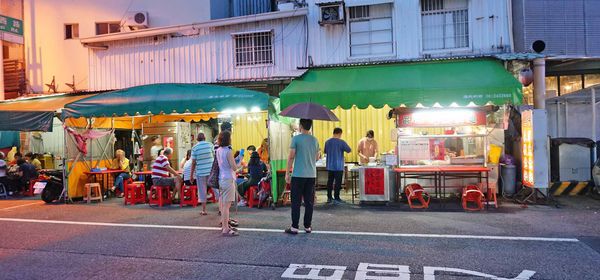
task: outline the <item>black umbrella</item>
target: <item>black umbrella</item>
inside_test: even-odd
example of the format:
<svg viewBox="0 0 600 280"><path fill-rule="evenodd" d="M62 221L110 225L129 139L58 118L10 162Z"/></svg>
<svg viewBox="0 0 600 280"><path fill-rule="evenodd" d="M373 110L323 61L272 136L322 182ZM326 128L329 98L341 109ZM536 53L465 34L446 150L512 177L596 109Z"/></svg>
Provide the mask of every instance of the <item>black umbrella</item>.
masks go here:
<svg viewBox="0 0 600 280"><path fill-rule="evenodd" d="M319 104L306 102L308 103L300 103L294 104L288 107L279 114L283 116L296 118L318 120L331 121L339 121L336 115L327 108Z"/></svg>

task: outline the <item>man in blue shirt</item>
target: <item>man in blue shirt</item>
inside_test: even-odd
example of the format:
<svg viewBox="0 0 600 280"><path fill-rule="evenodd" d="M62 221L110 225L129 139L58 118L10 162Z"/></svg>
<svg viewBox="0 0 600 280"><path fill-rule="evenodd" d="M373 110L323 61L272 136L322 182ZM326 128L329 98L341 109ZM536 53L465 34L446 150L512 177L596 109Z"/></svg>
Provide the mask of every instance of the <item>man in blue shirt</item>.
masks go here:
<svg viewBox="0 0 600 280"><path fill-rule="evenodd" d="M333 137L329 139L325 142L324 151L326 155L326 168L328 172L327 191L327 197L328 195L327 203L345 203L340 197L340 192L344 169L344 152L350 153L351 149L345 141L341 139L342 133L342 129L338 127L333 130ZM333 198L332 196L332 191L335 182L335 190Z"/></svg>
<svg viewBox="0 0 600 280"><path fill-rule="evenodd" d="M312 232L312 226L311 228L314 201L314 197L316 177L316 163L319 151L319 145L317 139L309 133L312 126L312 120L306 119L300 119L300 134L293 137L291 142L286 171L286 183L290 184L291 190L291 206L292 226L284 231L290 234L297 234L299 226L300 210L303 198L305 207L304 220L304 226L306 234Z"/></svg>

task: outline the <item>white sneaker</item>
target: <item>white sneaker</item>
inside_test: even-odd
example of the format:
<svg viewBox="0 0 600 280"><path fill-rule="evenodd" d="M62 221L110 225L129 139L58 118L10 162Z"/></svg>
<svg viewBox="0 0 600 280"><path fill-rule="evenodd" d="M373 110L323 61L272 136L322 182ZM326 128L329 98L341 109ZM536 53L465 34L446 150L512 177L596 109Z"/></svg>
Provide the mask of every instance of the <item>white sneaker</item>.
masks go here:
<svg viewBox="0 0 600 280"><path fill-rule="evenodd" d="M236 205L239 207L245 207L247 205L246 201L242 200Z"/></svg>

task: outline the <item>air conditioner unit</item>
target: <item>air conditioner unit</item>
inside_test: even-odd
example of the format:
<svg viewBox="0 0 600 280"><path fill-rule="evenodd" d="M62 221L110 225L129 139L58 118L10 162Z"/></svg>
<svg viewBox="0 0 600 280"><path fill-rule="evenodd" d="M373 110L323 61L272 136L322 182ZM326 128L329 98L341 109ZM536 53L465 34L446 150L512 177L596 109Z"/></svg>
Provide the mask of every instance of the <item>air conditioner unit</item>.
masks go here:
<svg viewBox="0 0 600 280"><path fill-rule="evenodd" d="M129 12L125 15L122 26L129 28L129 30L134 30L148 28L149 24L148 23L148 13L146 12Z"/></svg>
<svg viewBox="0 0 600 280"><path fill-rule="evenodd" d="M343 2L339 1L335 2L331 2L318 4L320 9L320 18L319 23L320 25L331 24L345 24L345 11Z"/></svg>

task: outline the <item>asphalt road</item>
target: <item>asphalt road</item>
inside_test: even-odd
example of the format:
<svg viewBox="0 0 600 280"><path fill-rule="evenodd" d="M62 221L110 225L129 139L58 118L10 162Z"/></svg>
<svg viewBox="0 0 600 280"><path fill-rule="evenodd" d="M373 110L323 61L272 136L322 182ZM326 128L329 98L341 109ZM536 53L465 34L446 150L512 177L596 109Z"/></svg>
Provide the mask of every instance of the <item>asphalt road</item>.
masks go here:
<svg viewBox="0 0 600 280"><path fill-rule="evenodd" d="M150 208L146 205L123 207L117 198L100 204L45 205L35 200L0 200L0 279L600 279L600 202L585 198L573 198L567 206L560 209L544 206L522 208L517 205L506 204L499 210L494 209L481 213L465 213L458 211L409 211L398 207L319 206L315 214L314 233L291 236L281 233L289 222L289 209L265 210L241 208L237 216L242 225L239 237L222 237L217 227L218 219L214 205L209 206L210 216L198 216L199 209L172 207L164 209Z"/></svg>

